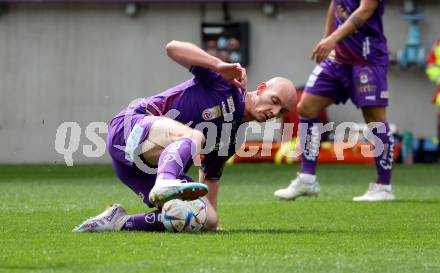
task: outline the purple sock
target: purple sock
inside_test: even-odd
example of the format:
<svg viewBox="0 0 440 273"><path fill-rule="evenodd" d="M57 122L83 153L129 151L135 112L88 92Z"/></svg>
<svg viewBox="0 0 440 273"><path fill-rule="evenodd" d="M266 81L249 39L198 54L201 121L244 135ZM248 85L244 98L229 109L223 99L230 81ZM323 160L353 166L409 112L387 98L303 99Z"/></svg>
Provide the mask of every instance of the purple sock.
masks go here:
<svg viewBox="0 0 440 273"><path fill-rule="evenodd" d="M385 122L384 126L373 128L372 132L383 144L383 152L375 157L375 163L376 167L377 175L376 183L386 185L390 185L391 181L392 165L393 161L394 149L394 139L391 131L387 122Z"/></svg>
<svg viewBox="0 0 440 273"><path fill-rule="evenodd" d="M122 230L133 231L147 231L151 232L156 231L164 231L165 228L162 222L160 209L155 211L148 213L134 215L130 215L128 219L122 228Z"/></svg>
<svg viewBox="0 0 440 273"><path fill-rule="evenodd" d="M158 178L171 179L176 179L181 173L183 169L192 158L192 154L198 154L196 151L197 147L191 139L187 138L181 138L172 143L167 146L161 154L159 159L157 175Z"/></svg>
<svg viewBox="0 0 440 273"><path fill-rule="evenodd" d="M301 117L300 122L299 133L301 149L302 148L300 173L315 175L320 146L321 134L322 126L318 123L320 122L319 118L306 119Z"/></svg>

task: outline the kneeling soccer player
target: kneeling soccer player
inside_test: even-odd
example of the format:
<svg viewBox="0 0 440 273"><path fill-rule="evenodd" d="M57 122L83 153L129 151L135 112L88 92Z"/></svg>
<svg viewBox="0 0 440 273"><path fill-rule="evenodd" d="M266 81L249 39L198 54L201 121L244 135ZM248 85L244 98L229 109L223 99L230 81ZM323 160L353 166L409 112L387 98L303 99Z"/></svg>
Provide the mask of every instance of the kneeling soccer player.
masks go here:
<svg viewBox="0 0 440 273"><path fill-rule="evenodd" d="M190 201L206 195L204 199L208 207L207 220L204 230L216 230L218 221L216 211L219 182L225 163L229 157L235 153L237 132L240 124L254 120L262 122L277 117L288 111L296 98L296 92L292 82L284 78L276 77L258 85L258 90L250 92L243 91L247 81L246 71L238 63L232 64L226 63L210 55L191 43L172 41L166 47L167 54L173 60L191 71L193 78L159 94L133 103L112 119L109 127L108 140L108 147L112 160L112 166L119 179L141 197L146 206L160 208L167 200L178 199ZM73 232L135 230L148 231L161 231L165 230L160 218L160 210L129 216L121 205L115 204L106 209L103 213L82 223ZM199 180L203 183L195 183L186 173L205 145L214 147L203 156L199 173ZM198 130L197 124L212 124L208 127L215 128L214 134L202 129ZM230 128L227 134L222 133L223 128ZM209 135L214 136L214 141L210 142Z"/></svg>

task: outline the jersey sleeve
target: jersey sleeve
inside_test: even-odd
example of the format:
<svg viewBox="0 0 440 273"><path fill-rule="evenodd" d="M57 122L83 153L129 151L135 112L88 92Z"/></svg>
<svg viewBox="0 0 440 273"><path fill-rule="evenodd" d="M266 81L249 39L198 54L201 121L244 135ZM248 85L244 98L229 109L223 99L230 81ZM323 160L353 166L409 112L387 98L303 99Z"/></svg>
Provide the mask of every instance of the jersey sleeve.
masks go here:
<svg viewBox="0 0 440 273"><path fill-rule="evenodd" d="M203 83L203 84L210 83L210 84L216 82L225 80L221 77L221 75L217 73L210 69L201 67L199 66L193 66L190 68L190 72L194 75L196 81Z"/></svg>

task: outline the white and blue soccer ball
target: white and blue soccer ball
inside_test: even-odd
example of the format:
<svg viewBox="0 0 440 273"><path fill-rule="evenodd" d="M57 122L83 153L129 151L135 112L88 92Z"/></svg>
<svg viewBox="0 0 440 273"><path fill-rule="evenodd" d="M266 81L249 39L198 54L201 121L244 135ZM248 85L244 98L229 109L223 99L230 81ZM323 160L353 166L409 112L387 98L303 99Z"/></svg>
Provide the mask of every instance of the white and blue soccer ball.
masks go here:
<svg viewBox="0 0 440 273"><path fill-rule="evenodd" d="M165 227L168 231L175 232L195 232L202 231L205 225L207 217L207 205L203 200L199 199L192 201L183 201L178 199L174 199L167 202L163 205L162 212L162 220Z"/></svg>

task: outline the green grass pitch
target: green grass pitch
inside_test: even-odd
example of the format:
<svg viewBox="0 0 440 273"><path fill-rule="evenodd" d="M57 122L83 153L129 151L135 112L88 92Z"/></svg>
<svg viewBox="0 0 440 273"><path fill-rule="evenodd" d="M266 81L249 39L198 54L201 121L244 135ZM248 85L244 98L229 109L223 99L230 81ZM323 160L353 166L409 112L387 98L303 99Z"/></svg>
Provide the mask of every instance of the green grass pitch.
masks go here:
<svg viewBox="0 0 440 273"><path fill-rule="evenodd" d="M282 202L273 198L273 191L286 184L295 174L298 166L264 164L244 165L226 167L219 199L220 224L226 230L220 233L186 234L128 232L92 234L72 234L70 229L85 218L100 213L107 203L121 202L131 214L142 212L145 208L136 195L117 180L109 166L76 166L71 168L60 166L0 166L0 272L227 272L436 272L440 272L440 165L395 166L394 187L398 200L390 203L355 203L350 201L353 196L364 192L374 177L373 166L321 165L318 171L322 190L319 198L301 199L294 202Z"/></svg>

